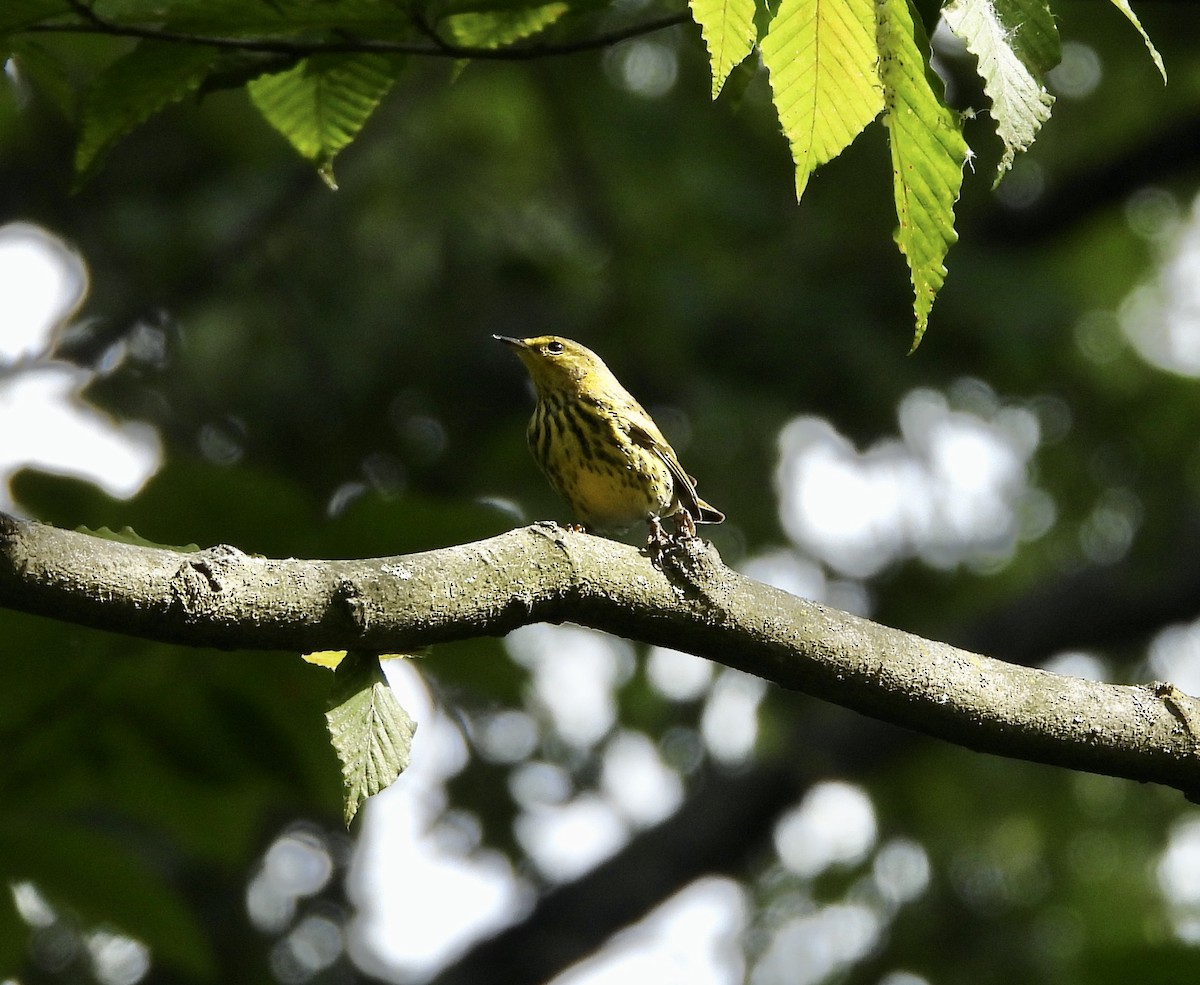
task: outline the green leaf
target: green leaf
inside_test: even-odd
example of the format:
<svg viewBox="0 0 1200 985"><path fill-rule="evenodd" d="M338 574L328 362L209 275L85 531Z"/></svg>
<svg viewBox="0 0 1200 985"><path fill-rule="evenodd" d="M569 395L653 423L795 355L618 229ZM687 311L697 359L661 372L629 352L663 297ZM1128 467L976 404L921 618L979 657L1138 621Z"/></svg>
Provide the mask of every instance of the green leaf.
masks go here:
<svg viewBox="0 0 1200 985"><path fill-rule="evenodd" d="M331 705L326 717L329 734L342 766L344 785L344 818L348 826L365 800L390 785L408 766L411 744L416 725L400 705L383 675L378 656L350 650L337 667Z"/></svg>
<svg viewBox="0 0 1200 985"><path fill-rule="evenodd" d="M968 149L955 115L945 106L939 94L940 82L931 72L924 53L930 49L919 19L908 0L878 0L877 8L881 82L884 88L884 123L888 130L893 171L893 186L898 222L895 238L908 263L914 290L915 335L912 348L918 346L927 327L929 313L945 278L944 257L955 239L953 208L959 194Z"/></svg>
<svg viewBox="0 0 1200 985"><path fill-rule="evenodd" d="M255 37L268 36L297 40L336 35L343 40L348 36L383 38L409 34L413 22L404 5L396 3L382 3L378 0L200 0L183 0L171 11L170 28L187 33L204 33L225 36ZM111 0L123 3L151 3L155 0Z"/></svg>
<svg viewBox="0 0 1200 985"><path fill-rule="evenodd" d="M754 18L756 6L754 0L689 0L689 5L694 19L699 26L709 54L712 74L712 98L716 100L732 70L750 54L756 37Z"/></svg>
<svg viewBox="0 0 1200 985"><path fill-rule="evenodd" d="M1167 75L1163 61L1155 46L1142 26L1138 18L1127 0L1110 0L1114 5L1121 11L1140 34L1165 85L1167 81Z"/></svg>
<svg viewBox="0 0 1200 985"><path fill-rule="evenodd" d="M198 89L218 57L214 49L188 47L158 42L141 42L131 51L106 68L96 79L82 101L80 131L75 156L77 183L81 183L93 170L103 156L118 140L155 113Z"/></svg>
<svg viewBox="0 0 1200 985"><path fill-rule="evenodd" d="M62 0L5 0L0 6L0 35L18 30L36 23L69 13L69 9Z"/></svg>
<svg viewBox="0 0 1200 985"><path fill-rule="evenodd" d="M1058 30L1052 13L1046 0L994 0L997 18L1007 29L1007 43L1024 65L1040 79L1061 61L1061 45Z"/></svg>
<svg viewBox="0 0 1200 985"><path fill-rule="evenodd" d="M381 55L324 55L305 59L286 71L261 77L247 85L251 100L271 125L281 132L301 155L315 164L330 187L336 188L332 172L332 162L337 153L351 142L394 82L396 75L396 61Z"/></svg>
<svg viewBox="0 0 1200 985"><path fill-rule="evenodd" d="M81 525L74 528L76 532L85 533L96 538L130 544L135 546L150 547L184 553L198 552L202 549L196 544L182 545L165 545L147 539L141 536L131 527L127 525L117 531L105 526L94 529Z"/></svg>
<svg viewBox="0 0 1200 985"><path fill-rule="evenodd" d="M128 23L162 21L171 15L176 8L181 7L194 6L192 0L95 0L90 5L98 17L108 22Z"/></svg>
<svg viewBox="0 0 1200 985"><path fill-rule="evenodd" d="M1049 118L1054 100L1042 84L1043 73L1058 60L1058 35L1049 9L1042 0L1010 0L1002 5L988 0L953 0L942 11L948 25L978 59L978 69L991 104L991 113L1005 148L996 177L997 182L1012 165L1015 155L1031 146L1041 125Z"/></svg>
<svg viewBox="0 0 1200 985"><path fill-rule="evenodd" d="M539 32L560 18L569 8L565 2L554 2L540 6L508 10L463 12L449 16L442 22L448 37L457 45L481 48L497 48Z"/></svg>
<svg viewBox="0 0 1200 985"><path fill-rule="evenodd" d="M33 34L15 38L10 50L17 79L29 81L37 93L67 119L73 120L76 116L78 93L60 53L33 39Z"/></svg>
<svg viewBox="0 0 1200 985"><path fill-rule="evenodd" d="M796 170L796 197L801 198L812 171L838 155L884 107L876 67L875 14L873 0L784 0L761 45L780 122L789 141Z"/></svg>

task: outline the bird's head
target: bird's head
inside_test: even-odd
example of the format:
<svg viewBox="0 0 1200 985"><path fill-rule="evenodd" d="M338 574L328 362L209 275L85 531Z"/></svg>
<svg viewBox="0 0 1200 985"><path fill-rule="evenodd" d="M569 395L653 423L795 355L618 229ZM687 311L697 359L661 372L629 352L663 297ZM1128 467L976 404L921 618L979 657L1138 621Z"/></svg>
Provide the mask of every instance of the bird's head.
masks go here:
<svg viewBox="0 0 1200 985"><path fill-rule="evenodd" d="M526 367L539 393L546 393L565 389L579 392L586 391L599 382L607 380L612 376L602 360L588 348L572 340L556 336L543 336L524 339L495 335L494 338L512 347Z"/></svg>

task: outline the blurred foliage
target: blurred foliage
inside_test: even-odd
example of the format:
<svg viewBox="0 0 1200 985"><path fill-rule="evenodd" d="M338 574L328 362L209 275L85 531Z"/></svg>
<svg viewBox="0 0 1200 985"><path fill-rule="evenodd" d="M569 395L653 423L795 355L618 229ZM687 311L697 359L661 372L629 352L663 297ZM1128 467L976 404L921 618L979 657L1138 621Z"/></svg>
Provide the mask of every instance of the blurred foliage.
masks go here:
<svg viewBox="0 0 1200 985"><path fill-rule="evenodd" d="M673 4L629 22L627 9L590 0L458 0L405 4L358 0L274 0L247 4L201 0L13 0L0 17L0 52L16 72L39 80L47 95L76 120L75 170L82 182L116 143L161 110L197 92L242 87L261 114L335 190L334 158L353 142L413 57L515 60L603 48L685 22L689 15ZM827 4L692 0L688 11L699 27L709 56L714 100L734 71L760 50L775 110L794 159L796 196L801 198L814 170L841 154L876 118L888 132L897 223L895 241L912 271L916 347L925 333L931 307L945 279L945 253L956 240L954 210L969 154L958 115L946 105L941 78L933 71L924 13L909 0L848 0ZM976 56L1004 150L997 175L1011 169L1015 155L1030 148L1054 101L1045 88L1048 71L1059 61L1059 39L1048 0L962 0L948 5L943 23ZM640 48L626 65L627 88L650 97L670 87L673 70L652 45ZM113 55L88 77L70 49L109 41ZM1126 0L1112 0L1140 33L1165 83L1162 58Z"/></svg>
<svg viewBox="0 0 1200 985"><path fill-rule="evenodd" d="M731 517L711 535L731 565L785 544L774 485L779 427L800 414L820 414L861 447L896 433L896 404L916 386L950 392L966 378L984 380L1000 403L1035 408L1043 427L1032 480L1054 500L1054 525L987 570L896 565L865 587L878 620L1032 662L1084 644L1102 655L1116 680L1143 677L1146 644L1162 626L1200 616L1188 560L1200 517L1199 391L1192 379L1150 367L1122 334L1117 311L1162 259L1168 241L1137 218L1147 188L1182 220L1200 188L1200 12L1188 5L1146 2L1138 10L1172 75L1166 89L1127 26L1084 0L1067 0L1054 10L1069 56L1097 66L1094 90L1060 97L1036 144L993 193L988 179L965 182L952 268L923 348L906 357L909 275L889 243L895 219L881 132L869 130L794 199L794 173L761 69L713 104L708 62L689 31L679 27L606 51L524 63L472 63L450 82L451 65L412 60L339 161L335 195L239 95L221 88L172 105L114 145L89 182L72 195L75 130L58 107L110 54L92 38L58 40L70 66L60 87L6 82L0 92L0 216L38 223L78 247L91 270L90 298L59 337L55 356L98 371L86 397L119 417L153 423L166 445L164 467L133 500L116 502L82 482L26 472L12 486L22 510L66 527L123 528L160 543L229 544L279 556L379 556L464 542L536 517L566 518L523 447L530 402L521 370L489 335L568 334L595 348L656 417L711 501ZM0 611L5 686L0 691L0 877L30 881L83 927L114 926L151 945L153 981L267 981L269 942L244 914L249 875L280 830L300 817L339 828L339 769L321 723L331 677L292 654L194 652L123 639ZM1172 938L1152 872L1171 825L1190 810L1172 793L994 759L871 728L856 716L770 692L760 710L760 763L848 778L871 793L882 835L915 839L930 857L931 888L897 915L873 953L840 973L866 983L902 967L937 982L1182 980L1200 956ZM536 757L564 768L574 791L597 785L600 750L574 750L556 736L530 694L530 673L493 640L441 647L421 664L440 702L465 728L494 711L525 707L539 724ZM701 798L712 766L688 759L703 702L668 703L651 685L640 658L617 694L621 724L651 734ZM532 871L513 830L512 769L473 750L446 805L477 817L484 840ZM0 906L0 970L28 982L87 978L76 963L62 972L6 902ZM1140 519L1128 550L1100 562L1085 549L1089 519L1114 489L1134 499ZM742 877L757 888L753 924L770 915L769 830L747 827ZM936 50L956 110L985 105L973 60L950 45ZM964 124L984 177L1006 153L985 119ZM631 63L648 55L669 68L669 85L648 95L630 84ZM854 872L803 890L836 900L853 888ZM797 721L821 724L801 748L793 740Z"/></svg>

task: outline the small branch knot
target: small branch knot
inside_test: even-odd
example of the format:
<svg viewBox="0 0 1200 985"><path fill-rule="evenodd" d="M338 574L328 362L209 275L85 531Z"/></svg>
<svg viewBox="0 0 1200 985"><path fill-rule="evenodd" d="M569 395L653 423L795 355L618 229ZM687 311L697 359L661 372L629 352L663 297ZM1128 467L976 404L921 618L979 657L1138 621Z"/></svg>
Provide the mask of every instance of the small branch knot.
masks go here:
<svg viewBox="0 0 1200 985"><path fill-rule="evenodd" d="M356 582L348 577L342 577L337 580L334 590L334 598L349 616L353 624L359 633L367 633L372 620L369 605Z"/></svg>
<svg viewBox="0 0 1200 985"><path fill-rule="evenodd" d="M190 614L195 614L208 608L205 601L224 590L223 576L231 567L241 564L247 555L230 545L218 545L201 552L187 555L170 580L170 589L173 602Z"/></svg>

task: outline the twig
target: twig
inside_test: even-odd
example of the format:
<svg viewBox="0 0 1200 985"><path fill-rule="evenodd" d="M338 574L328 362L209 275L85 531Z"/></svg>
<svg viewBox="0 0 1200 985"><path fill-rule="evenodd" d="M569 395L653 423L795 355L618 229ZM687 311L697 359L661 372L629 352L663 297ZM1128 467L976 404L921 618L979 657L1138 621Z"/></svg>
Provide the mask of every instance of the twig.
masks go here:
<svg viewBox="0 0 1200 985"><path fill-rule="evenodd" d="M486 48L463 46L449 42L418 21L417 25L433 44L365 38L315 41L297 41L278 38L249 37L245 38L184 33L164 28L118 23L101 18L82 0L66 0L84 22L33 24L23 29L31 33L92 34L237 51L305 57L322 54L363 54L367 53L500 61L519 61L573 54L610 47L623 41L689 22L690 13L681 12L626 26L586 38L560 43L537 42L518 47Z"/></svg>

